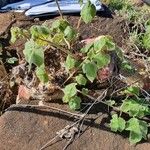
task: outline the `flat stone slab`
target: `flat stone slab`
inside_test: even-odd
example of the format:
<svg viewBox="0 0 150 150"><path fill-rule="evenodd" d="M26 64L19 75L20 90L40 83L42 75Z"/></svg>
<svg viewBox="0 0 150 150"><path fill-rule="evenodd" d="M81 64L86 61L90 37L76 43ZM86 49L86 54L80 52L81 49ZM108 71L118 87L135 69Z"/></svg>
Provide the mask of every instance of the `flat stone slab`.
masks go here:
<svg viewBox="0 0 150 150"><path fill-rule="evenodd" d="M0 150L38 150L49 141L56 136L56 132L64 128L64 127L73 123L73 119L67 115L52 111L40 110L28 108L21 108L17 106L14 106L6 112L0 117ZM136 146L131 146L129 143L127 138L125 138L121 135L110 132L109 128L103 126L105 125L102 123L107 121L107 115L100 115L99 113L100 117L95 121L97 122L86 121L84 127L87 127L86 131L76 140L68 147L68 150L125 150L146 150L150 149L150 142L145 142ZM56 141L48 147L43 150L62 150L65 146L68 141L66 140L62 140L58 139L56 143Z"/></svg>

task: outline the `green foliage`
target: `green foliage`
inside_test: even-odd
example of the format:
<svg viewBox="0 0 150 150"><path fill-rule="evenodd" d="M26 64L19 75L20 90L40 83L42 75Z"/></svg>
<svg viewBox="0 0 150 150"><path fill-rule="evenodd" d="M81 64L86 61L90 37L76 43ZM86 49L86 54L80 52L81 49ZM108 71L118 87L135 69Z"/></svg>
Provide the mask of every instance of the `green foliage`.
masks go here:
<svg viewBox="0 0 150 150"><path fill-rule="evenodd" d="M126 123L124 119L120 117L119 118L117 114L114 114L112 117L110 124L111 129L112 131L117 132L117 131L121 132L125 129L125 125Z"/></svg>
<svg viewBox="0 0 150 150"><path fill-rule="evenodd" d="M77 34L74 28L70 26L67 26L65 30L64 29L64 34L65 38L69 41L71 41L77 37Z"/></svg>
<svg viewBox="0 0 150 150"><path fill-rule="evenodd" d="M32 63L33 64L39 67L43 64L44 64L44 51L42 47L40 46L35 42L31 39L30 41L29 39L29 41L25 43L25 50L24 48L23 52L25 56L26 61L29 63L29 64L31 68Z"/></svg>
<svg viewBox="0 0 150 150"><path fill-rule="evenodd" d="M97 74L97 71L98 69L95 63L90 62L83 64L82 68L84 74L85 73L86 76L92 83L95 78L96 78Z"/></svg>
<svg viewBox="0 0 150 150"><path fill-rule="evenodd" d="M2 44L0 42L0 50L2 50Z"/></svg>
<svg viewBox="0 0 150 150"><path fill-rule="evenodd" d="M39 25L33 25L30 29L31 39L33 39L38 45L45 46L49 44L45 41L44 42L44 38L46 40L50 38L50 29L48 27Z"/></svg>
<svg viewBox="0 0 150 150"><path fill-rule="evenodd" d="M142 140L142 138L147 139L148 128L148 124L144 121L142 121L136 118L132 118L127 122L126 129L126 130L130 131L130 133L129 140L131 144L134 144Z"/></svg>
<svg viewBox="0 0 150 150"><path fill-rule="evenodd" d="M90 0L87 1L87 2L83 7L81 11L81 17L85 23L90 23L92 21L96 14L96 9L94 4L92 4Z"/></svg>
<svg viewBox="0 0 150 150"><path fill-rule="evenodd" d="M124 59L121 64L121 70L125 73L129 74L130 75L134 74L135 70L135 69L130 63L130 62Z"/></svg>
<svg viewBox="0 0 150 150"><path fill-rule="evenodd" d="M19 60L15 57L10 57L12 58L7 58L6 61L7 63L12 64L13 64Z"/></svg>
<svg viewBox="0 0 150 150"><path fill-rule="evenodd" d="M126 0L105 0L108 2L106 2L108 6L111 10L120 10L124 8L125 6L126 8Z"/></svg>
<svg viewBox="0 0 150 150"><path fill-rule="evenodd" d="M98 53L100 54L96 54L93 58L93 60L94 60L96 64L99 69L104 67L108 65L109 64L111 59L109 54Z"/></svg>
<svg viewBox="0 0 150 150"><path fill-rule="evenodd" d="M68 71L73 68L75 67L76 61L76 60L69 55L68 55L66 59L65 66L66 70Z"/></svg>
<svg viewBox="0 0 150 150"><path fill-rule="evenodd" d="M130 87L126 87L128 88L123 92L130 95L132 95L139 96L140 92L140 91L139 87L131 86Z"/></svg>
<svg viewBox="0 0 150 150"><path fill-rule="evenodd" d="M147 139L148 129L148 123L142 120L141 119L147 115L149 115L150 113L150 111L149 104L143 102L143 98L142 100L138 99L130 99L132 98L124 100L120 108L120 111L127 113L131 118L127 121L126 121L123 119L119 120L120 117L117 116L117 114L113 115L111 120L110 123L111 130L115 132L119 131L121 132L125 130L130 131L129 138L130 143L133 144L134 144L141 141L143 138L146 139ZM133 94L137 96L138 94L139 96L139 90L134 87L130 87L128 90ZM122 122L122 126L121 124Z"/></svg>
<svg viewBox="0 0 150 150"><path fill-rule="evenodd" d="M76 76L76 80L79 85L86 85L87 81L87 80L82 74L78 74L80 75Z"/></svg>
<svg viewBox="0 0 150 150"><path fill-rule="evenodd" d="M76 87L77 83L72 83L68 85L64 88L63 93L64 91L64 94L63 101L67 103L68 102L69 102L72 97L76 96L77 92L77 88Z"/></svg>
<svg viewBox="0 0 150 150"><path fill-rule="evenodd" d="M81 91L83 95L87 95L89 91L88 90L87 88L82 88L82 91Z"/></svg>
<svg viewBox="0 0 150 150"><path fill-rule="evenodd" d="M45 66L44 65L40 65L42 66L36 68L36 75L39 79L41 82L46 83L47 83L49 79L47 74L45 70Z"/></svg>
<svg viewBox="0 0 150 150"><path fill-rule="evenodd" d="M120 108L123 112L128 112L130 116L137 117L141 117L139 118L146 116L149 111L149 107L145 104L144 104L137 100L131 99L128 99L124 100Z"/></svg>
<svg viewBox="0 0 150 150"><path fill-rule="evenodd" d="M29 63L29 68L30 70L33 63L37 68L36 69L36 74L40 81L45 83L47 81L48 83L48 76L44 68L44 50L46 46L51 45L50 43L54 43L54 45L59 46L59 45L68 46L70 41L71 42L74 41L76 39L77 35L76 31L70 25L67 20L62 19L54 21L51 27L47 27L46 25L35 25L31 27L28 31L17 27L12 27L11 30L11 42L14 43L17 39L26 37L28 40L25 44L25 48L23 52L25 56L26 61ZM68 56L66 62L65 66L68 71L73 68L76 62L77 61L70 57L72 56ZM13 63L13 59L11 59L7 60L11 63Z"/></svg>
<svg viewBox="0 0 150 150"><path fill-rule="evenodd" d="M80 109L81 99L80 97L76 96L72 97L69 101L69 107L73 110L75 110Z"/></svg>
<svg viewBox="0 0 150 150"><path fill-rule="evenodd" d="M76 60L69 55L68 55L66 59L65 66L67 71L70 72L73 68L77 70L77 72L74 77L75 79L76 85L82 86L85 86L89 81L92 82L96 79L98 70L103 68L110 64L111 58L110 54L113 50L115 54L115 50L119 51L119 53L117 54L121 55L121 49L118 48L112 40L113 39L109 36L100 36L91 43L86 45L80 50L84 55L84 59L80 62L79 63L77 67L76 62ZM64 102L69 102L69 99L72 97L67 95L69 94L65 94L63 98ZM84 89L84 87L83 88L81 92L86 95L88 91ZM68 85L65 87L69 88L73 88L72 87L68 87ZM69 91L69 89L66 90Z"/></svg>
<svg viewBox="0 0 150 150"><path fill-rule="evenodd" d="M11 43L15 43L17 39L18 40L20 38L24 38L27 34L28 36L28 31L20 28L18 27L12 27L10 31L11 33L11 40L10 38Z"/></svg>
<svg viewBox="0 0 150 150"><path fill-rule="evenodd" d="M108 106L112 106L115 105L116 101L115 103L115 100L108 100L107 99L106 104L108 104Z"/></svg>
<svg viewBox="0 0 150 150"><path fill-rule="evenodd" d="M150 51L150 25L148 20L147 23L145 26L145 32L142 36L142 46L146 49Z"/></svg>
<svg viewBox="0 0 150 150"><path fill-rule="evenodd" d="M52 23L51 30L56 33L63 32L64 32L67 27L69 26L69 22L67 20L63 19L58 19L60 20L57 20Z"/></svg>

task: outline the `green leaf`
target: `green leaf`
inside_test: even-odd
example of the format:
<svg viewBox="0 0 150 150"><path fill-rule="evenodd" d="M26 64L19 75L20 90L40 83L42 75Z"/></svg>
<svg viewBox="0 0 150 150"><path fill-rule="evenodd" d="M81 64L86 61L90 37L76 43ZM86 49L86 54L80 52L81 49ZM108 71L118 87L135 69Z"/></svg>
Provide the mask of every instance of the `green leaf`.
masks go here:
<svg viewBox="0 0 150 150"><path fill-rule="evenodd" d="M120 60L123 61L124 58L123 51L121 48L117 47L116 47L115 51Z"/></svg>
<svg viewBox="0 0 150 150"><path fill-rule="evenodd" d="M89 43L91 44L88 44L80 50L82 53L86 53L90 50L92 49L93 51L92 47L93 49L93 43Z"/></svg>
<svg viewBox="0 0 150 150"><path fill-rule="evenodd" d="M11 40L10 38L11 43L15 43L17 39L21 36L21 29L18 27L13 27L10 29L11 35Z"/></svg>
<svg viewBox="0 0 150 150"><path fill-rule="evenodd" d="M80 107L81 103L81 98L77 96L73 97L72 97L69 102L69 105L70 109L75 110L80 109L81 105Z"/></svg>
<svg viewBox="0 0 150 150"><path fill-rule="evenodd" d="M19 60L15 57L10 57L12 58L8 58L6 59L7 63L12 64L13 64L17 61Z"/></svg>
<svg viewBox="0 0 150 150"><path fill-rule="evenodd" d="M31 39L30 41L29 39L29 41L25 43L25 50L24 48L23 52L25 56L26 61L28 62L30 66L33 64L39 67L44 63L44 51L42 47L40 46L35 42Z"/></svg>
<svg viewBox="0 0 150 150"><path fill-rule="evenodd" d="M96 63L98 68L99 69L100 69L106 66L110 63L111 57L110 59L110 55L106 54L98 53L98 55L97 53L93 59Z"/></svg>
<svg viewBox="0 0 150 150"><path fill-rule="evenodd" d="M62 100L63 100L64 103L68 103L69 102L71 98L67 95L64 95Z"/></svg>
<svg viewBox="0 0 150 150"><path fill-rule="evenodd" d="M50 29L48 27L40 25L34 25L30 28L30 32L31 34L33 39L38 37L42 37L40 38L44 37L48 37L50 33Z"/></svg>
<svg viewBox="0 0 150 150"><path fill-rule="evenodd" d="M143 37L142 41L144 48L149 49L150 51L150 33L148 32L149 33L145 33Z"/></svg>
<svg viewBox="0 0 150 150"><path fill-rule="evenodd" d="M47 40L49 38L50 34L50 29L48 27L39 25L33 25L30 29L31 37L35 42L36 40L36 43L42 46L47 46L48 44L48 42L43 40Z"/></svg>
<svg viewBox="0 0 150 150"><path fill-rule="evenodd" d="M132 144L134 144L142 140L143 137L145 140L148 132L148 124L144 121L142 121L136 118L131 118L127 123L127 125L126 130L130 131L130 135L129 140Z"/></svg>
<svg viewBox="0 0 150 150"><path fill-rule="evenodd" d="M71 26L67 26L64 32L64 35L67 40L71 41L75 39L77 35L76 30L75 32L75 28L74 30Z"/></svg>
<svg viewBox="0 0 150 150"><path fill-rule="evenodd" d="M94 43L94 49L96 52L100 52L104 50L104 49L108 51L116 50L115 49L115 43L113 43L112 38L113 37L107 36L100 36Z"/></svg>
<svg viewBox="0 0 150 150"><path fill-rule="evenodd" d="M83 72L84 73L85 73L87 78L92 82L93 82L97 75L97 69L98 71L96 64L91 62L83 64L82 68Z"/></svg>
<svg viewBox="0 0 150 150"><path fill-rule="evenodd" d="M65 102L68 102L70 98L71 98L77 94L77 90L76 87L77 83L72 83L68 85L63 89L64 94L65 94L63 98L64 103Z"/></svg>
<svg viewBox="0 0 150 150"><path fill-rule="evenodd" d="M60 45L64 43L64 37L63 33L57 33L53 36L52 41L53 42Z"/></svg>
<svg viewBox="0 0 150 150"><path fill-rule="evenodd" d="M124 60L121 64L121 70L125 73L126 73L130 75L130 74L134 74L135 70L134 67L130 64L131 63L126 60Z"/></svg>
<svg viewBox="0 0 150 150"><path fill-rule="evenodd" d="M87 95L89 91L88 90L87 88L82 88L82 93L85 95Z"/></svg>
<svg viewBox="0 0 150 150"><path fill-rule="evenodd" d="M78 84L82 85L86 85L87 81L87 80L82 74L78 74L80 75L76 76L76 80Z"/></svg>
<svg viewBox="0 0 150 150"><path fill-rule="evenodd" d="M75 67L76 61L75 59L70 56L72 55L68 55L66 59L65 66L66 70L68 71L73 68Z"/></svg>
<svg viewBox="0 0 150 150"><path fill-rule="evenodd" d="M44 67L44 65L41 66L36 68L36 75L42 83L47 83L49 79Z"/></svg>
<svg viewBox="0 0 150 150"><path fill-rule="evenodd" d="M101 36L103 37L99 37L101 38L97 40L94 42L94 50L97 52L99 52L103 50L103 49L106 45L106 37L105 36Z"/></svg>
<svg viewBox="0 0 150 150"><path fill-rule="evenodd" d="M81 15L80 13L81 17L85 23L90 23L95 16L96 14L96 9L94 5L95 4L92 4L89 0L83 7L81 11Z"/></svg>
<svg viewBox="0 0 150 150"><path fill-rule="evenodd" d="M139 87L129 86L131 87L128 87L125 91L126 94L134 95L139 96L140 92L140 91Z"/></svg>
<svg viewBox="0 0 150 150"><path fill-rule="evenodd" d="M115 101L113 100L109 100L105 102L110 106L113 106L115 103Z"/></svg>
<svg viewBox="0 0 150 150"><path fill-rule="evenodd" d="M57 20L52 23L51 30L55 30L54 31L56 30L58 32L64 32L64 31L67 27L68 25L69 27L69 24L67 20L63 19L58 19L60 20Z"/></svg>
<svg viewBox="0 0 150 150"><path fill-rule="evenodd" d="M93 47L92 50L91 48L87 54L87 57L92 61L96 54L95 53Z"/></svg>
<svg viewBox="0 0 150 150"><path fill-rule="evenodd" d="M147 115L149 109L147 105L139 102L139 101L132 99L125 99L127 100L123 101L123 103L120 108L123 112L128 112L130 116L139 117L145 117L143 116Z"/></svg>
<svg viewBox="0 0 150 150"><path fill-rule="evenodd" d="M124 119L120 117L119 118L117 114L114 114L112 117L110 124L111 129L112 131L117 132L117 131L121 132L125 129L125 125L126 123Z"/></svg>

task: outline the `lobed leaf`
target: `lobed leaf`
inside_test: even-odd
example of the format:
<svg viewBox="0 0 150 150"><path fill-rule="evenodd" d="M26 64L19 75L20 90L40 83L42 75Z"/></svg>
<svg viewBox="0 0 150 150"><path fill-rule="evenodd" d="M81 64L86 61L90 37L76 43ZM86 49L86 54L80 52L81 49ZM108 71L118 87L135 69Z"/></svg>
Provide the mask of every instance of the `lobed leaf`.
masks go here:
<svg viewBox="0 0 150 150"><path fill-rule="evenodd" d="M130 131L130 135L129 140L132 144L134 144L142 140L143 137L145 140L148 132L148 124L144 121L142 121L136 118L131 118L127 123L127 125L126 130Z"/></svg>
<svg viewBox="0 0 150 150"><path fill-rule="evenodd" d="M143 117L148 114L149 109L147 105L139 102L139 101L132 99L125 99L127 100L123 101L123 103L120 108L123 112L128 112L130 116L137 117Z"/></svg>
<svg viewBox="0 0 150 150"><path fill-rule="evenodd" d="M68 71L73 68L75 67L76 61L75 59L70 56L72 55L68 55L66 59L65 66L66 70Z"/></svg>
<svg viewBox="0 0 150 150"><path fill-rule="evenodd" d="M76 76L76 80L78 84L82 85L86 85L87 81L87 80L82 74L78 74L80 75Z"/></svg>
<svg viewBox="0 0 150 150"><path fill-rule="evenodd" d="M26 61L28 62L30 66L33 64L39 67L43 64L44 64L44 51L42 47L40 46L35 42L31 39L25 43L25 50L24 48L23 52L25 56Z"/></svg>
<svg viewBox="0 0 150 150"><path fill-rule="evenodd" d="M110 55L106 54L99 53L95 55L93 59L93 61L95 61L98 68L99 69L100 69L107 66L110 62L111 58L110 59Z"/></svg>
<svg viewBox="0 0 150 150"><path fill-rule="evenodd" d="M111 130L115 132L118 132L116 131L122 132L125 128L126 121L122 118L117 116L119 115L116 114L115 113L112 117L110 124Z"/></svg>
<svg viewBox="0 0 150 150"><path fill-rule="evenodd" d="M69 102L71 98L77 94L77 90L76 87L77 83L72 83L68 85L63 89L64 94L65 94L63 98L64 103L65 102Z"/></svg>
<svg viewBox="0 0 150 150"><path fill-rule="evenodd" d="M71 26L67 26L65 30L64 31L64 35L67 40L70 41L74 40L76 38L77 34L75 30L75 28L74 30Z"/></svg>
<svg viewBox="0 0 150 150"><path fill-rule="evenodd" d="M49 79L44 67L44 65L41 66L36 68L36 75L39 79L41 82L46 83L47 83Z"/></svg>
<svg viewBox="0 0 150 150"><path fill-rule="evenodd" d="M80 107L81 103L81 98L77 96L73 97L72 97L69 102L69 105L70 109L75 110L80 109L81 105Z"/></svg>
<svg viewBox="0 0 150 150"><path fill-rule="evenodd" d="M86 77L92 82L93 82L97 75L98 68L97 68L96 64L92 62L90 62L83 64L82 68L84 74L85 72Z"/></svg>
<svg viewBox="0 0 150 150"><path fill-rule="evenodd" d="M90 23L92 21L96 14L96 10L95 5L90 2L92 1L87 1L87 2L83 7L80 14L81 16L81 17L85 23Z"/></svg>

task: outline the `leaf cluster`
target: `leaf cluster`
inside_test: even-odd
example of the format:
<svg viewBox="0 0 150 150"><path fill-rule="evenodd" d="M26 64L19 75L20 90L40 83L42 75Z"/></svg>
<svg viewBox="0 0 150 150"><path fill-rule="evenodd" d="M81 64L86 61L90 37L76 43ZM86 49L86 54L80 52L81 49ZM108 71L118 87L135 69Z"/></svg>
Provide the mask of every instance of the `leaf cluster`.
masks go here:
<svg viewBox="0 0 150 150"><path fill-rule="evenodd" d="M122 52L121 49L118 48L110 36L101 36L97 38L91 43L86 45L80 50L83 55L84 55L84 59L81 61L77 63L77 62L74 58L69 55L68 55L66 59L65 66L66 70L71 74L72 70L77 70L73 77L74 78L73 82L75 82L68 85L64 88L64 94L63 101L68 103L74 100L71 98L75 98L75 103L77 103L82 102L81 101L78 97L78 102L77 102L77 98L78 92L77 87L82 88L82 91L85 91L84 87L85 88L87 83L91 83L96 79L98 70L99 70L106 67L107 66L111 63L111 52L117 53L121 60L122 59L119 54L123 53ZM72 94L72 89L74 89L73 91L75 91L73 95L69 96L71 92ZM80 108L79 105L75 105L79 107L74 108L74 109L78 109Z"/></svg>
<svg viewBox="0 0 150 150"><path fill-rule="evenodd" d="M125 99L120 107L120 111L129 114L129 115L131 118L130 119L126 121L120 115L119 118L117 114L112 115L112 120L111 118L110 126L112 131L117 132L117 131L121 132L125 130L130 132L129 136L129 140L131 144L134 144L141 141L143 138L146 139L147 139L148 129L149 126L147 122L142 120L143 117L150 114L150 109L148 104L144 103L143 104L143 100L140 100L139 95L139 89L136 87L130 87L125 90L125 92L128 94L133 95L133 98L129 98Z"/></svg>

